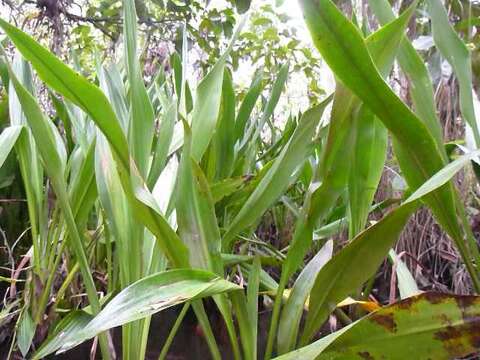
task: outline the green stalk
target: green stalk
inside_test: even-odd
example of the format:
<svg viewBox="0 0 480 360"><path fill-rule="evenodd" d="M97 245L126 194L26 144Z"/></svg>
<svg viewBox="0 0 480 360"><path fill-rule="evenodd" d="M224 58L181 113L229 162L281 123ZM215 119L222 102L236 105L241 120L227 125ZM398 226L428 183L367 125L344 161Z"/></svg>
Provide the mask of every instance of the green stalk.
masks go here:
<svg viewBox="0 0 480 360"><path fill-rule="evenodd" d="M271 359L272 354L273 350L273 346L275 339L277 331L281 307L283 299L283 293L286 287L288 280L288 276L283 275L287 273L283 270L276 293L275 298L269 330L267 339L267 343L265 351L264 359L267 360Z"/></svg>
<svg viewBox="0 0 480 360"><path fill-rule="evenodd" d="M76 262L68 274L57 293L56 300L56 305L63 298L68 287L73 280L76 274L79 270L80 266L78 262Z"/></svg>
<svg viewBox="0 0 480 360"><path fill-rule="evenodd" d="M158 360L165 360L169 349L178 330L190 306L190 302L188 302L184 304L180 313L176 319L174 324L163 346L159 356Z"/></svg>

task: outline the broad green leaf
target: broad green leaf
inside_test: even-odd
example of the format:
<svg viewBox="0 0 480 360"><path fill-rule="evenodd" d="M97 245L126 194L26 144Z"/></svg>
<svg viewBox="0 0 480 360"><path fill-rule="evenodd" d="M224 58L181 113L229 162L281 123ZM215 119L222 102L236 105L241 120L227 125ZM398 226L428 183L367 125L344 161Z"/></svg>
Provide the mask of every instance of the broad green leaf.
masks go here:
<svg viewBox="0 0 480 360"><path fill-rule="evenodd" d="M240 335L240 339L242 346L244 357L248 359L254 359L256 356L256 338L254 338L254 330L256 330L254 323L251 323L251 318L250 320L248 308L247 299L244 292L237 291L230 294L231 306L236 315L237 322Z"/></svg>
<svg viewBox="0 0 480 360"><path fill-rule="evenodd" d="M405 224L412 213L417 207L416 203L409 203L399 207L388 214L383 219L360 234L331 259L321 270L317 276L310 296L309 309L304 331L301 338L301 344L305 345L320 327L334 308L336 304L344 299L373 275L393 244L397 239Z"/></svg>
<svg viewBox="0 0 480 360"><path fill-rule="evenodd" d="M357 134L354 153L350 170L349 183L349 228L350 238L362 231L367 221L373 199L383 171L387 153L388 138L386 129L380 121L364 106L363 106L358 116L357 127Z"/></svg>
<svg viewBox="0 0 480 360"><path fill-rule="evenodd" d="M280 154L275 160L271 167L259 183L230 225L223 239L223 248L229 248L238 233L255 222L283 193L291 182L293 174L298 167L302 165L308 154L311 149L312 139L324 109L331 99L327 98L328 99L306 112L302 117L293 135Z"/></svg>
<svg viewBox="0 0 480 360"><path fill-rule="evenodd" d="M24 129L17 140L15 148L25 190L33 245L34 265L34 270L39 274L41 270L41 265L45 263L40 254L44 244L40 235L42 220L44 219L43 188L43 171L38 153L33 136L29 128L19 100L17 96L12 82L10 80L8 90L8 95L9 116L11 125L18 126L24 126ZM24 84L29 91L33 91L33 84L31 71L26 62L21 60L19 56L15 56L13 68L22 84ZM8 68L7 64L0 60L7 70Z"/></svg>
<svg viewBox="0 0 480 360"><path fill-rule="evenodd" d="M317 359L369 359L386 358L396 360L412 358L419 359L450 359L463 357L478 351L478 327L480 323L478 316L480 309L480 297L443 294L432 292L428 292L404 300L381 309L368 315L355 323L346 331L339 336L323 351L319 357L311 357Z"/></svg>
<svg viewBox="0 0 480 360"><path fill-rule="evenodd" d="M376 122L374 114L348 89L341 83L337 83L327 142L317 175L322 184L312 195L312 203L310 212L317 223L321 223L339 196L348 188L351 199L351 212L353 216L350 222L351 227L363 228L382 169L386 154L387 135L382 125ZM399 18L384 26L366 39L364 43L381 75L386 76L390 71L405 28L416 6L414 2ZM331 201L323 201L324 197Z"/></svg>
<svg viewBox="0 0 480 360"><path fill-rule="evenodd" d="M441 169L433 176L427 181L423 184L414 192L409 196L405 202L410 202L415 201L421 198L429 193L433 190L445 184L452 179L452 177L472 160L480 155L480 150L476 150L461 156Z"/></svg>
<svg viewBox="0 0 480 360"><path fill-rule="evenodd" d="M160 122L157 140L157 143L152 161L152 166L149 175L149 187L152 188L157 181L160 174L164 168L168 157L168 153L172 138L176 119L177 118L176 107L174 103L167 104L169 103L164 102L164 112Z"/></svg>
<svg viewBox="0 0 480 360"><path fill-rule="evenodd" d="M231 73L227 70L225 70L223 81L221 109L214 139L215 142L214 149L216 153L216 179L218 180L227 178L231 173L233 169L235 137L235 97L234 86Z"/></svg>
<svg viewBox="0 0 480 360"><path fill-rule="evenodd" d="M17 336L17 343L21 353L25 357L29 350L34 336L36 327L30 315L29 311L26 308L22 313L21 317L19 319L19 324Z"/></svg>
<svg viewBox="0 0 480 360"><path fill-rule="evenodd" d="M69 189L69 196L72 209L77 224L85 225L93 205L97 198L97 193L95 183L94 158L95 152L95 141L92 141L89 146L85 155L81 160L81 162L78 173L74 176L72 175L70 179Z"/></svg>
<svg viewBox="0 0 480 360"><path fill-rule="evenodd" d="M120 283L123 287L131 283L128 267L125 263L125 259L130 259L130 239L132 238L130 222L131 220L131 215L127 199L124 193L110 149L104 136L99 132L97 136L95 155L95 173L98 192L100 202L104 210L109 230L115 239L115 245L118 251L119 259L124 259L119 264L119 273Z"/></svg>
<svg viewBox="0 0 480 360"><path fill-rule="evenodd" d="M416 203L409 203L399 207L391 212L378 222L361 233L329 261L318 274L310 295L309 309L305 326L301 339L301 344L305 345L313 336L327 318L338 302L346 298L374 274L397 238L411 214L417 207Z"/></svg>
<svg viewBox="0 0 480 360"><path fill-rule="evenodd" d="M179 269L159 273L148 276L136 282L123 290L117 295L84 327L77 332L73 332L65 339L60 351L65 351L75 346L105 330L144 318L167 308L184 302L235 290L241 289L241 287L222 279L210 272L202 270L186 269Z"/></svg>
<svg viewBox="0 0 480 360"><path fill-rule="evenodd" d="M205 176L200 168L191 157L191 133L188 124L184 123L185 128L184 132L185 136L185 141L179 171L179 175L177 187L177 204L176 208L179 214L178 221L180 237L190 250L190 262L193 267L208 269L220 275L223 273L223 267L220 256L221 242L220 234L215 213L214 205Z"/></svg>
<svg viewBox="0 0 480 360"><path fill-rule="evenodd" d="M307 193L302 214L297 222L294 234L287 257L283 265L281 287L301 264L313 238L312 233L317 223L322 223L340 196L346 189L350 169L350 165L357 128L358 121L367 120L362 115L368 116L368 111L350 91L341 84L338 84L334 99L328 136L317 175L320 185ZM377 63L377 67L384 73L388 72L394 57L402 32L408 21L414 7L412 6L409 11L405 11L399 19L382 28L367 38L367 43ZM374 171L372 168L366 171Z"/></svg>
<svg viewBox="0 0 480 360"><path fill-rule="evenodd" d="M185 118L186 114L190 113L193 107L193 101L192 96L189 85L185 78L187 71L187 66L188 62L186 58L188 55L188 51L182 50L183 54L183 61L176 51L171 57L171 62L174 73L174 78L175 92L177 99L179 103L179 110L180 114ZM189 48L185 45L184 45L187 40L185 32L184 33L184 39L182 43L182 49L186 49Z"/></svg>
<svg viewBox="0 0 480 360"><path fill-rule="evenodd" d="M390 131L393 135L397 157L404 175L410 187L415 190L431 176L445 165L443 156L437 144L425 125L393 92L379 74L372 60L361 35L353 24L346 18L342 14L330 0L301 0L302 7L315 44L326 61L339 79L357 95L378 117ZM472 264L471 255L476 249L468 249L464 243L463 234L464 230L457 220L455 203L456 195L452 188L451 184L447 184L429 195L424 199L430 207L437 219L449 234L453 238L475 284L476 288L480 287L480 282L476 271Z"/></svg>
<svg viewBox="0 0 480 360"><path fill-rule="evenodd" d="M63 345L64 339L66 339L73 333L77 333L87 325L92 320L93 316L81 310L77 310L71 312L55 326L50 336L45 340L40 348L33 354L32 360L42 359L56 351Z"/></svg>
<svg viewBox="0 0 480 360"><path fill-rule="evenodd" d="M319 354L323 351L338 337L349 330L355 323L353 323L335 332L323 337L309 345L302 347L275 358L273 360L295 360L299 359L312 360L317 358Z"/></svg>
<svg viewBox="0 0 480 360"><path fill-rule="evenodd" d="M217 202L237 191L248 181L248 177L235 177L233 178L228 178L211 184L210 188L214 202Z"/></svg>
<svg viewBox="0 0 480 360"><path fill-rule="evenodd" d="M5 32L21 53L33 66L41 79L54 90L60 93L85 111L96 123L100 127L123 164L127 169L129 165L127 142L116 116L104 94L94 85L64 64L46 49L37 43L33 38L1 19L0 20L0 26Z"/></svg>
<svg viewBox="0 0 480 360"><path fill-rule="evenodd" d="M258 316L258 306L259 286L261 274L261 265L259 257L255 257L255 258L248 274L248 284L246 297L244 292L234 292L229 295L236 315L240 332L240 338L243 348L244 358L253 360L257 358L257 350Z"/></svg>
<svg viewBox="0 0 480 360"><path fill-rule="evenodd" d="M74 141L72 130L72 122L66 107L65 103L51 92L49 92L49 96L51 100L57 116L62 122L65 133L67 144L67 148L68 154L71 154L75 146Z"/></svg>
<svg viewBox="0 0 480 360"><path fill-rule="evenodd" d="M120 72L115 64L105 68L101 66L97 66L97 75L98 75L101 88L107 96L118 119L125 134L128 132L128 128L129 116L126 101L125 89Z"/></svg>
<svg viewBox="0 0 480 360"><path fill-rule="evenodd" d="M478 152L472 152L456 160L437 173L408 198L401 206L394 210L379 222L358 235L353 241L339 252L320 272L316 280L310 297L309 310L304 333L302 337L303 345L307 342L326 319L333 306L350 294L352 290L357 288L373 274L399 234L412 211L416 209L419 199L442 186L454 176L457 171L474 157L478 156Z"/></svg>
<svg viewBox="0 0 480 360"><path fill-rule="evenodd" d="M416 51L405 35L403 39L398 51L397 59L402 69L409 79L412 84L409 88L410 93L415 110L419 117L425 124L434 138L444 158L446 159L446 154L443 147L443 132L438 118L437 117L433 91L433 87L428 70L425 65L424 61ZM387 0L369 0L369 5L382 24L382 25L396 19L391 6Z"/></svg>
<svg viewBox="0 0 480 360"><path fill-rule="evenodd" d="M220 255L221 245L221 239L217 221L213 199L211 195L208 182L202 170L192 157L191 148L192 135L187 123L184 121L184 135L185 139L179 171L179 175L177 187L177 202L176 211L182 215L177 218L181 238L188 248L191 255L190 264L195 267L209 270L219 275L223 275L223 263ZM224 296L220 295L213 297L223 315L236 357L240 356L237 338L229 306Z"/></svg>
<svg viewBox="0 0 480 360"><path fill-rule="evenodd" d="M4 129L0 135L0 167L2 166L16 142L24 126L18 125L16 126L10 126Z"/></svg>
<svg viewBox="0 0 480 360"><path fill-rule="evenodd" d="M293 286L287 301L283 308L279 323L277 342L278 342L277 348L280 355L294 349L296 344L300 322L303 312L305 303L314 284L317 274L327 262L331 259L333 250L333 241L329 240L322 248L308 263L297 278Z"/></svg>

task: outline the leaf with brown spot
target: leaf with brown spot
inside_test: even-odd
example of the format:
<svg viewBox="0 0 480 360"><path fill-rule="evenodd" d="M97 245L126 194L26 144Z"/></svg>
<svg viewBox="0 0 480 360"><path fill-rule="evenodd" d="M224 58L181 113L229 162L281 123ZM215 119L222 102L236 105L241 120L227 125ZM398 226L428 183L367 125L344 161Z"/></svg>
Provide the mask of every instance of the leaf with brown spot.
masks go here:
<svg viewBox="0 0 480 360"><path fill-rule="evenodd" d="M320 357L331 359L366 359L364 355L359 355L368 353L371 359L381 359L383 355L392 360L413 358L421 360L430 358L439 359L449 359L466 356L478 350L480 335L480 297L474 296L458 296L432 292L427 292L383 308L365 317L331 344Z"/></svg>
<svg viewBox="0 0 480 360"><path fill-rule="evenodd" d="M433 359L437 360L459 358L475 353L480 347L480 296L465 296L426 292L385 307L368 315L347 327L325 337L303 348L280 357L276 360L303 359L333 359L364 360L381 359L398 360L411 359L422 360Z"/></svg>

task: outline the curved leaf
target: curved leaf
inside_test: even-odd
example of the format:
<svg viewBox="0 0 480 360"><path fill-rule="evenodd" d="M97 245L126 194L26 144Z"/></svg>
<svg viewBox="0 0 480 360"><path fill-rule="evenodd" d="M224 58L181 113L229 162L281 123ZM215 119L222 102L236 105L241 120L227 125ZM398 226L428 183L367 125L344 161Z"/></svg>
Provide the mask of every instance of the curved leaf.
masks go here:
<svg viewBox="0 0 480 360"><path fill-rule="evenodd" d="M105 330L131 322L148 316L170 307L184 302L235 290L242 289L239 286L227 281L208 271L192 269L179 269L159 273L148 276L134 283L123 290L108 303L100 313L96 316L83 328L78 332L73 332L65 339L60 351L65 351L75 346Z"/></svg>
<svg viewBox="0 0 480 360"><path fill-rule="evenodd" d="M480 340L478 329L480 325L480 296L459 296L429 292L402 301L374 312L359 321L353 326L334 340L317 359L380 359L386 357L393 360L399 360L414 358L419 360L434 359L450 359L462 357L478 351Z"/></svg>

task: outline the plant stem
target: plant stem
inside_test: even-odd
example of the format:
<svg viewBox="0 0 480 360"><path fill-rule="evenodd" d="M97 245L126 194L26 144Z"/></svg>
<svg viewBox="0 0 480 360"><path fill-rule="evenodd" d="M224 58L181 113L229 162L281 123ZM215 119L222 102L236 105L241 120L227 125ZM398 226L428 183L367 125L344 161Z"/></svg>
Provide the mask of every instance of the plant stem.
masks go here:
<svg viewBox="0 0 480 360"><path fill-rule="evenodd" d="M174 324L163 346L159 356L158 360L163 360L166 358L169 349L178 330L190 306L190 302L188 302L184 304L180 313L176 319Z"/></svg>

